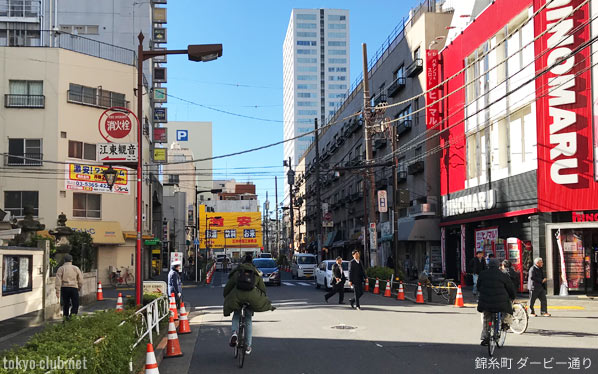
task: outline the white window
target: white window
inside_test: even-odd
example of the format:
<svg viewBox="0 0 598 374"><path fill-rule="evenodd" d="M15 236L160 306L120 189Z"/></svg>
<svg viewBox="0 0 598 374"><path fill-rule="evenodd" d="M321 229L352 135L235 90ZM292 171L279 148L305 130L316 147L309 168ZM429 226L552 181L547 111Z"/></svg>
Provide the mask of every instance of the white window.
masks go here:
<svg viewBox="0 0 598 374"><path fill-rule="evenodd" d="M73 193L73 217L90 218L101 218L101 195L97 194Z"/></svg>

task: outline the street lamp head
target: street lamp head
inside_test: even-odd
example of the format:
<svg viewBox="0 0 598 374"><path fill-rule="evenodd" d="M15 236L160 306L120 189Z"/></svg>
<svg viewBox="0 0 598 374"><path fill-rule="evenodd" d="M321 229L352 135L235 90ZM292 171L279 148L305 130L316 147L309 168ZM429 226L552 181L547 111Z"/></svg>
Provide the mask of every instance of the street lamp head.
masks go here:
<svg viewBox="0 0 598 374"><path fill-rule="evenodd" d="M203 45L189 45L187 51L189 60L199 62L205 62L214 60L222 56L222 44L205 44Z"/></svg>
<svg viewBox="0 0 598 374"><path fill-rule="evenodd" d="M118 172L110 165L109 168L104 171L103 174L109 189L112 190L113 186L115 183L117 176Z"/></svg>

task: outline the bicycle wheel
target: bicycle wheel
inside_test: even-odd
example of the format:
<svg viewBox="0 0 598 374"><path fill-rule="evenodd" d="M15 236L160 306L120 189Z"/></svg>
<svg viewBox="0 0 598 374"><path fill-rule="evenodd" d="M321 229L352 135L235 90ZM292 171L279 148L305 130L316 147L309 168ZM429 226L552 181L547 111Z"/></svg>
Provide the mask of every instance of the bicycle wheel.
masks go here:
<svg viewBox="0 0 598 374"><path fill-rule="evenodd" d="M499 348L502 348L504 345L506 340L507 332L507 331L502 328L502 322L497 330L498 337L497 344L498 349Z"/></svg>
<svg viewBox="0 0 598 374"><path fill-rule="evenodd" d="M528 326L528 314L525 306L519 303L513 303L513 319L509 329L516 334L521 334L525 332Z"/></svg>
<svg viewBox="0 0 598 374"><path fill-rule="evenodd" d="M497 344L496 327L495 329L496 323L496 315L493 315L491 324L489 324L487 328L489 329L488 334L489 338L488 345L488 352L490 357L492 357L496 348Z"/></svg>
<svg viewBox="0 0 598 374"><path fill-rule="evenodd" d="M116 288L118 284L118 277L113 274L110 277L110 282L112 286L112 287Z"/></svg>
<svg viewBox="0 0 598 374"><path fill-rule="evenodd" d="M440 289L441 295L447 302L450 302L451 296L451 292L452 292L454 291L452 290L457 288L456 284L452 281L444 281L442 285L443 288Z"/></svg>
<svg viewBox="0 0 598 374"><path fill-rule="evenodd" d="M238 361L239 369L243 367L245 355L246 348L245 335L245 321L244 310L242 310L241 313L239 325L238 340L237 346L238 350Z"/></svg>
<svg viewBox="0 0 598 374"><path fill-rule="evenodd" d="M134 282L134 278L133 274L129 273L128 273L126 277L124 277L125 282L128 286L128 284L133 284Z"/></svg>

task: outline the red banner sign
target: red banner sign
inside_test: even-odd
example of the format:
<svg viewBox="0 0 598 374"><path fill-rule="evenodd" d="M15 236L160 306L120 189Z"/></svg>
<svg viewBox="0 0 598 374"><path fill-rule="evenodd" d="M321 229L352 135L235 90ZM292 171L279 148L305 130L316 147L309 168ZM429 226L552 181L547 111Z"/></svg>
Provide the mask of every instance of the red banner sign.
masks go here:
<svg viewBox="0 0 598 374"><path fill-rule="evenodd" d="M583 3L583 0L559 0L551 3L534 19L536 36L547 30L550 30L535 42L536 74L541 75L536 80L537 110L538 190L538 205L540 211L564 211L594 209L598 207L598 184L594 180L594 166L592 160L593 139L592 141L591 74L589 68L591 63L589 47L577 49L590 39L590 28L583 25L589 20L589 7L587 3L570 16L571 11ZM537 10L545 4L547 0L534 0L534 9ZM546 74L541 74L545 69L549 69ZM561 23L560 18L567 16Z"/></svg>
<svg viewBox="0 0 598 374"><path fill-rule="evenodd" d="M439 83L439 56L437 50L426 50L426 123L427 129L435 128L440 122L440 102L434 103L440 99L440 88L435 88Z"/></svg>

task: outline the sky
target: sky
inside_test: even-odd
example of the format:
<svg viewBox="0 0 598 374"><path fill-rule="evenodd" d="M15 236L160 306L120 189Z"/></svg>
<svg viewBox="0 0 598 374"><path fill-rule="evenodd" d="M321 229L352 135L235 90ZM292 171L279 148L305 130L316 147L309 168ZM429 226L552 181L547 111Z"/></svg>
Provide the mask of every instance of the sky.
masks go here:
<svg viewBox="0 0 598 374"><path fill-rule="evenodd" d="M408 17L409 10L419 4L419 0L366 1L360 0L336 0L305 1L273 0L268 1L226 0L214 1L198 0L168 2L167 49L184 49L189 44L223 43L223 57L207 63L195 63L182 56L168 56L168 115L170 121L211 121L213 125L213 156L223 155L277 142L283 140L282 47L292 8L327 8L350 9L350 83L362 72L361 43L368 44L368 59L379 49L403 17ZM213 160L214 179L235 179L240 182L254 182L262 205L267 191L273 210L275 185L274 176L278 174L278 188L279 204L283 200L286 169L282 167L283 157L283 145L242 155ZM242 115L237 116L222 111Z"/></svg>

